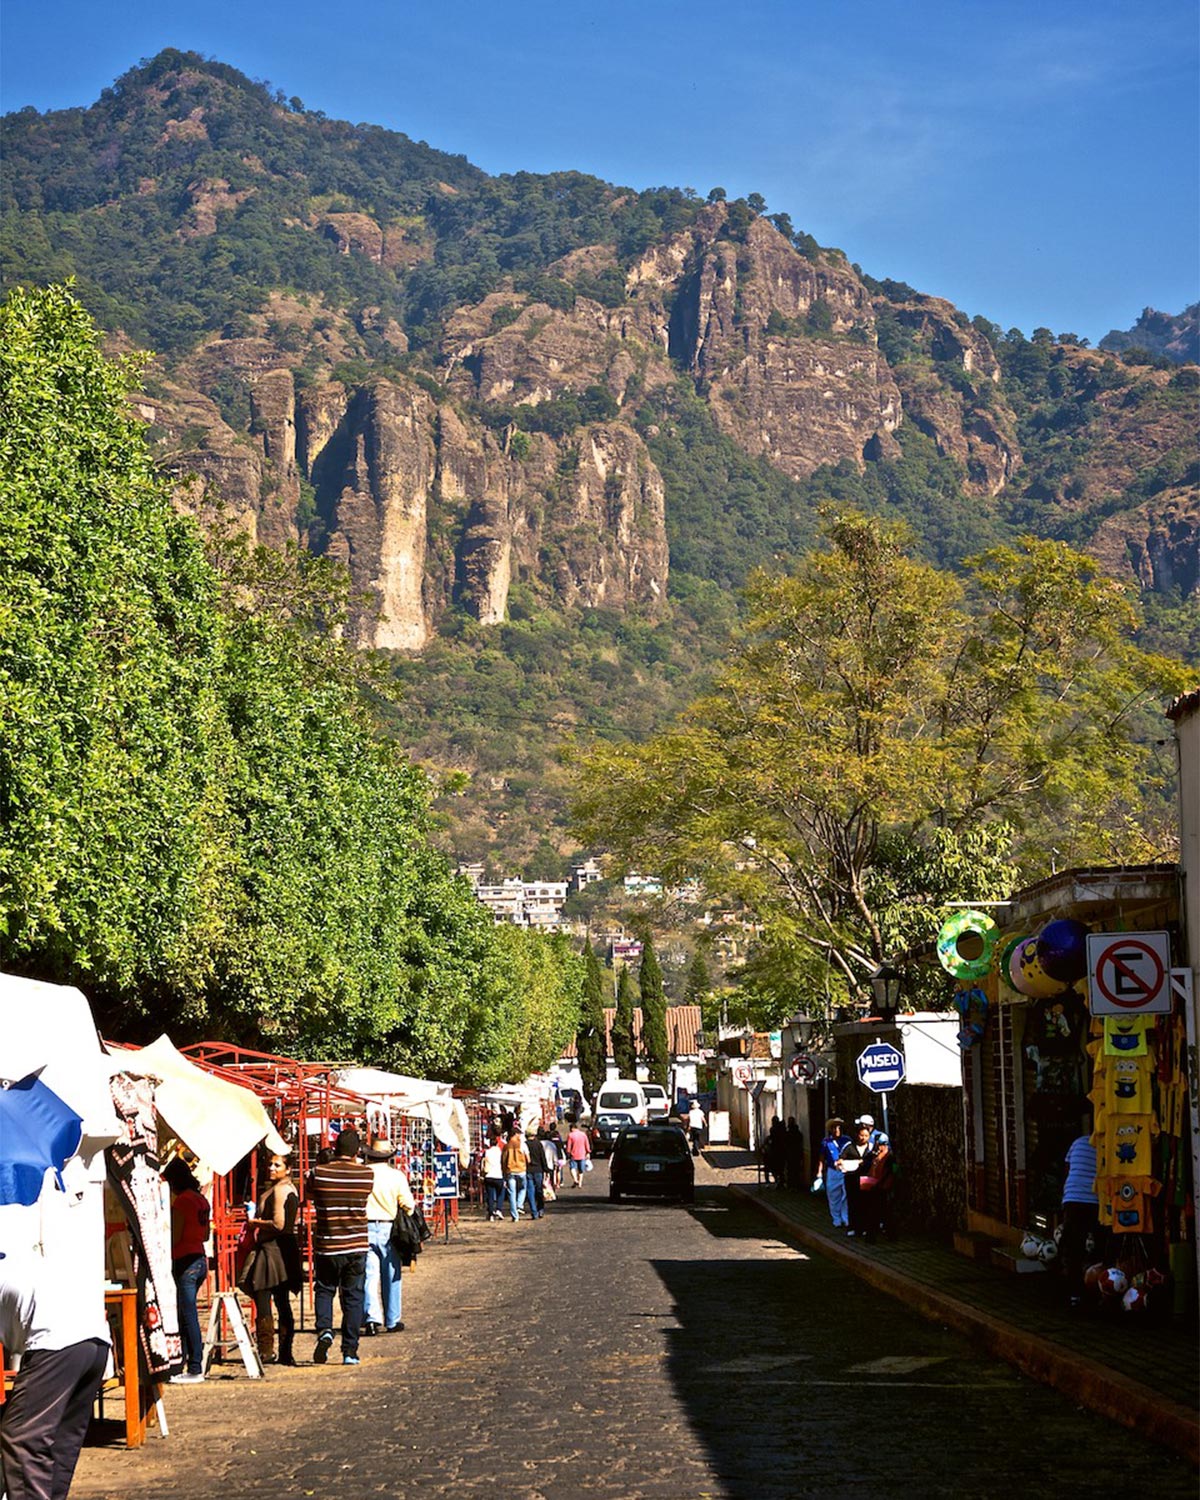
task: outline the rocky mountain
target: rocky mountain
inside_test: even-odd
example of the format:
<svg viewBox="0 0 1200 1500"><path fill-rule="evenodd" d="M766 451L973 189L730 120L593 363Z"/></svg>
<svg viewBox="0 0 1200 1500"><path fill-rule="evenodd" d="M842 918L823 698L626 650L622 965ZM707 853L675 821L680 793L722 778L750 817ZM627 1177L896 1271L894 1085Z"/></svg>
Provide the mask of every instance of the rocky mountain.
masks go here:
<svg viewBox="0 0 1200 1500"><path fill-rule="evenodd" d="M429 757L511 783L514 758L540 767L562 726L585 722L597 733L648 727L718 649L733 610L726 598L754 566L784 567L813 538L819 506L830 501L905 518L928 555L944 566L1024 530L1067 538L1143 589L1161 645L1187 640L1200 595L1200 509L1195 428L1198 370L1081 346L1069 335L1010 332L896 281L877 280L761 203L664 188L636 193L577 173L495 176L397 133L329 119L219 63L169 50L129 71L88 108L5 117L0 249L6 281L73 278L116 349L153 349L138 408L185 507L208 519L220 512L266 545L299 544L346 563L358 600L352 626L361 645L424 655L421 675L395 661L416 706L399 730ZM490 757L477 725L523 714L542 728ZM527 703L511 671L539 684Z"/></svg>
<svg viewBox="0 0 1200 1500"><path fill-rule="evenodd" d="M1017 525L1071 536L1148 590L1194 592L1199 580L1191 387L1168 374L1037 335L1030 342L895 282L877 282L776 215L684 192L631 193L577 174L490 179L465 162L391 132L329 120L217 63L170 51L132 70L89 109L7 116L3 244L7 277L77 276L82 293L114 335L159 349L141 409L186 504L202 512L219 506L264 543L297 541L345 562L364 601L355 625L363 645L419 650L456 609L487 625L504 619L514 582L557 605L662 614L673 555L695 564L688 528L725 534L723 584L803 543L826 476L858 476L866 503L902 509L935 551L947 552L947 532L989 537ZM741 454L754 503L712 495L706 516L671 465L672 410L688 395L703 402L706 449Z"/></svg>
<svg viewBox="0 0 1200 1500"><path fill-rule="evenodd" d="M1146 307L1134 327L1126 331L1112 330L1099 343L1101 350L1115 352L1142 350L1177 364L1193 364L1200 360L1200 303L1194 303L1175 316Z"/></svg>

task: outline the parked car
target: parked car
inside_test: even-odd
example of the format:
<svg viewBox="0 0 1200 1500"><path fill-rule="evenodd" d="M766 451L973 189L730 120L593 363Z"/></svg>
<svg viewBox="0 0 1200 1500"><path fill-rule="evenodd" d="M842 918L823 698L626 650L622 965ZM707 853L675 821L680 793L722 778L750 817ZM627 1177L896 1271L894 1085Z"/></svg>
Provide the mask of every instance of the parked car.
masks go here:
<svg viewBox="0 0 1200 1500"><path fill-rule="evenodd" d="M592 1155L597 1158L611 1155L620 1132L630 1126L629 1116L622 1114L603 1114L595 1117L589 1132Z"/></svg>
<svg viewBox="0 0 1200 1500"><path fill-rule="evenodd" d="M665 1120L669 1117L670 1109L669 1099L665 1088L657 1084L651 1083L645 1083L640 1086L647 1099L648 1124L658 1120Z"/></svg>
<svg viewBox="0 0 1200 1500"><path fill-rule="evenodd" d="M676 1198L686 1202L694 1201L694 1167L686 1134L675 1124L662 1123L643 1126L629 1125L619 1133L614 1145L610 1170L609 1200L618 1203L624 1195L640 1195Z"/></svg>

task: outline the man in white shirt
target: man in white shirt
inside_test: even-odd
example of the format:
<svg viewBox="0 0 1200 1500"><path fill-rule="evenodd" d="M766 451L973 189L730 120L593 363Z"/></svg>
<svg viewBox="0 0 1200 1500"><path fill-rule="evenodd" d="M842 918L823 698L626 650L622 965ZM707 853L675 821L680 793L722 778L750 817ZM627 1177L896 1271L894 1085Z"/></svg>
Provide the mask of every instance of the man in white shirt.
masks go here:
<svg viewBox="0 0 1200 1500"><path fill-rule="evenodd" d="M0 1489L12 1500L65 1500L87 1429L93 1402L106 1369L110 1340L101 1294L86 1278L54 1275L36 1254L0 1253L0 1341L7 1354L21 1354L21 1367L7 1402L0 1410Z"/></svg>
<svg viewBox="0 0 1200 1500"><path fill-rule="evenodd" d="M416 1205L406 1174L394 1165L395 1148L387 1138L375 1137L366 1155L375 1180L367 1205L369 1250L367 1264L364 1333L369 1336L384 1332L402 1331L402 1263L391 1241L391 1231L399 1207L411 1213Z"/></svg>
<svg viewBox="0 0 1200 1500"><path fill-rule="evenodd" d="M692 1100L687 1118L688 1122L688 1131L691 1142L692 1153L694 1157L699 1155L704 1133L706 1126L706 1117L697 1100Z"/></svg>

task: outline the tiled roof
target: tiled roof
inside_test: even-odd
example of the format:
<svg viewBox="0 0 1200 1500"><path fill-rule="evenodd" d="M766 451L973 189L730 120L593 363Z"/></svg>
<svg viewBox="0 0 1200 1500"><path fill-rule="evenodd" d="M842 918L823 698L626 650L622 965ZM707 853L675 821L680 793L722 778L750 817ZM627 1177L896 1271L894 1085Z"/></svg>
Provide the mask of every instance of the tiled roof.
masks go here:
<svg viewBox="0 0 1200 1500"><path fill-rule="evenodd" d="M1200 687L1173 699L1166 712L1167 717L1176 721L1188 716L1200 709Z"/></svg>
<svg viewBox="0 0 1200 1500"><path fill-rule="evenodd" d="M695 1034L702 1026L700 1007L695 1005L667 1006L666 1015L669 1054L674 1057L695 1054ZM615 1008L605 1008L606 1042L606 1055L612 1056L612 1044L611 1033L615 1012ZM634 1011L634 1031L640 1047L642 1023L642 1012L639 1006ZM562 1053L564 1059L571 1060L576 1057L576 1045L573 1037Z"/></svg>

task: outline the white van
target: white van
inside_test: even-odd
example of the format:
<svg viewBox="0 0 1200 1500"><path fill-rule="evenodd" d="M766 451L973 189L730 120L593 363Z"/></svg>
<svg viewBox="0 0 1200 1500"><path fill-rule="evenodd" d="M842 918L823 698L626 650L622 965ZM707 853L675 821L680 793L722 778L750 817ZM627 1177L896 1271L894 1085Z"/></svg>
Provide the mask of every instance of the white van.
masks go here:
<svg viewBox="0 0 1200 1500"><path fill-rule="evenodd" d="M601 1116L625 1116L629 1123L643 1125L648 1123L648 1105L645 1092L641 1084L633 1080L618 1078L607 1081L599 1091L593 1106L593 1119L598 1121Z"/></svg>

